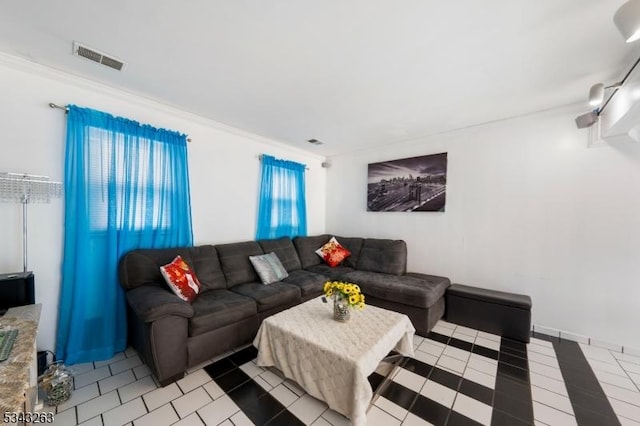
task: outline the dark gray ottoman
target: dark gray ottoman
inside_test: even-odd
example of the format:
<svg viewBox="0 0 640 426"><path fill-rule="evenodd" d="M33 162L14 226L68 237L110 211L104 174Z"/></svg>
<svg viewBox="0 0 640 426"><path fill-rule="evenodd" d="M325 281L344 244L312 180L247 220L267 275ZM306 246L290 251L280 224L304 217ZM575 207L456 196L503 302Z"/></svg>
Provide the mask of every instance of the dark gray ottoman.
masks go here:
<svg viewBox="0 0 640 426"><path fill-rule="evenodd" d="M446 291L445 297L446 303L445 317L446 321L506 337L512 339L528 343L530 339L532 302L529 296L475 287L459 284L452 284Z"/></svg>

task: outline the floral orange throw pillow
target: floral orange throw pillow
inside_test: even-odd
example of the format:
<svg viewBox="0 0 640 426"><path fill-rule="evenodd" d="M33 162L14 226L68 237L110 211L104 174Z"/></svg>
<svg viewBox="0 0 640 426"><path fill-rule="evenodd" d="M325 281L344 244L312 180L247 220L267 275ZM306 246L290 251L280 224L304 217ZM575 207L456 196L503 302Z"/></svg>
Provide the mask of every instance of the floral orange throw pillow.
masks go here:
<svg viewBox="0 0 640 426"><path fill-rule="evenodd" d="M163 276L168 285L175 294L183 300L188 302L192 302L201 290L201 285L195 274L184 260L178 255L172 262L161 267L160 269Z"/></svg>
<svg viewBox="0 0 640 426"><path fill-rule="evenodd" d="M346 258L352 254L349 251L337 241L335 237L332 237L327 243L317 250L315 252L331 267L336 267Z"/></svg>

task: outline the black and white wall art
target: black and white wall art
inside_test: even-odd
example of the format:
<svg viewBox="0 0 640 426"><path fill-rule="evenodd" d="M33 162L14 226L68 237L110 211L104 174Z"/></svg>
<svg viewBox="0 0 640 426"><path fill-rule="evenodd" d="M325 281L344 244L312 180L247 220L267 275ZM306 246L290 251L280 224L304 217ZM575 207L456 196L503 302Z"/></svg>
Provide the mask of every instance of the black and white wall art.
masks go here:
<svg viewBox="0 0 640 426"><path fill-rule="evenodd" d="M447 153L435 154L368 164L367 211L400 211L404 212L421 211L444 211L446 198L447 162Z"/></svg>

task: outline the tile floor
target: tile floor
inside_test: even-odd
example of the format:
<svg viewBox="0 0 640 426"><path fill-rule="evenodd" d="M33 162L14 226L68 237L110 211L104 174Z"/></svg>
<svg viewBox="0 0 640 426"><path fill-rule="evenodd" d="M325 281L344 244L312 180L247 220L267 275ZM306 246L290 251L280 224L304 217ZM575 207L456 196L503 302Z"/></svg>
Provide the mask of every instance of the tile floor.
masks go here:
<svg viewBox="0 0 640 426"><path fill-rule="evenodd" d="M415 357L408 359L368 413L368 425L581 425L640 425L640 357L535 334L528 345L472 329L440 321L427 338L414 337ZM44 407L43 411L55 410L55 425L94 425L99 426L140 425L208 425L241 426L254 424L336 426L350 424L347 419L307 394L294 383L255 365L256 349L249 346L193 368L180 381L161 388L132 348L107 361L76 365L75 389L71 399L58 407ZM374 388L382 381L382 376L374 372L369 380Z"/></svg>

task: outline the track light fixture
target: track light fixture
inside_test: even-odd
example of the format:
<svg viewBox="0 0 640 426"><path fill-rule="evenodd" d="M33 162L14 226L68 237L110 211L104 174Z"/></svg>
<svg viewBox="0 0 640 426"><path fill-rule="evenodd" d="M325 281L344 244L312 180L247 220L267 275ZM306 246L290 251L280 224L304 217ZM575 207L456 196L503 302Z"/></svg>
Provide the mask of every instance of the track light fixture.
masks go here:
<svg viewBox="0 0 640 426"><path fill-rule="evenodd" d="M589 105L595 107L599 107L603 104L605 94L605 90L610 89L618 89L623 84L619 82L608 86L604 86L604 84L600 83L595 84L590 88L589 95Z"/></svg>
<svg viewBox="0 0 640 426"><path fill-rule="evenodd" d="M614 16L614 22L619 31L622 35L626 43L630 43L640 39L640 0L628 0L618 9Z"/></svg>

